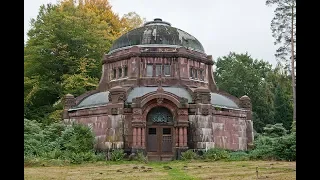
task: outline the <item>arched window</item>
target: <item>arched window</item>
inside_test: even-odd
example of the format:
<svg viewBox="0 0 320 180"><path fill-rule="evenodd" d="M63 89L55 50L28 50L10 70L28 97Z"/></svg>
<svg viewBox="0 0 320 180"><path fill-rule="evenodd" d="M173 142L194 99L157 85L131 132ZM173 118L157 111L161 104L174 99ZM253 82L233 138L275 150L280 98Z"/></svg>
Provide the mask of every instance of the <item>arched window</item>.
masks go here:
<svg viewBox="0 0 320 180"><path fill-rule="evenodd" d="M174 121L171 113L167 108L163 107L156 107L152 109L151 109L148 114L147 119L148 122L157 123L166 123Z"/></svg>

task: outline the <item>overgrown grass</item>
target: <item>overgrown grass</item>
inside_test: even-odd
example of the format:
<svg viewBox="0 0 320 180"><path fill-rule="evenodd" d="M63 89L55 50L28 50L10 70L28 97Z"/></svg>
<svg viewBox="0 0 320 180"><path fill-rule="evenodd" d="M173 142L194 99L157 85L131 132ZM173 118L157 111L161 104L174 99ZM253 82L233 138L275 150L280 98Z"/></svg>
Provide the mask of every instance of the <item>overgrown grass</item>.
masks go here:
<svg viewBox="0 0 320 180"><path fill-rule="evenodd" d="M249 180L256 179L256 167L258 167L258 173L259 179L270 179L283 180L288 179L292 180L296 179L295 168L296 170L296 162L270 161L235 161L231 162L219 161L214 161L204 162L201 160L194 160L190 161L181 161L159 162L140 163L136 161L110 161L90 163L85 163L78 165L69 165L62 167L58 165L50 167L24 167L24 176L26 180L31 179L67 179L74 180L97 179L107 179L116 180L131 179L135 180L146 179L150 180L165 179L174 179L181 180L192 179L196 180L205 179L214 179L218 180L227 179L234 180L238 179Z"/></svg>

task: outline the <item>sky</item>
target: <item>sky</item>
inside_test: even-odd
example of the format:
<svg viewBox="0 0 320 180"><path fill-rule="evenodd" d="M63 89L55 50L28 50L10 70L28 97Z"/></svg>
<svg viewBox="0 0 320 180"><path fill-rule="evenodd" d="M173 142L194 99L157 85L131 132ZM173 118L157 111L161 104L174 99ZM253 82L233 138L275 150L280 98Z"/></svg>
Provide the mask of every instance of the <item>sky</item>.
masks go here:
<svg viewBox="0 0 320 180"><path fill-rule="evenodd" d="M134 11L147 21L151 21L155 18L159 18L170 23L174 27L184 30L198 39L203 45L206 54L212 55L214 60L219 57L228 55L229 52L244 53L248 52L253 59L262 59L269 62L275 66L276 62L274 54L276 50L270 27L271 21L274 15L273 8L265 5L265 0L174 0L109 0L113 10L116 13L121 17L124 14ZM24 11L24 40L27 41L27 32L30 27L30 18L36 18L40 5L50 3L56 3L58 0L24 0L25 4Z"/></svg>

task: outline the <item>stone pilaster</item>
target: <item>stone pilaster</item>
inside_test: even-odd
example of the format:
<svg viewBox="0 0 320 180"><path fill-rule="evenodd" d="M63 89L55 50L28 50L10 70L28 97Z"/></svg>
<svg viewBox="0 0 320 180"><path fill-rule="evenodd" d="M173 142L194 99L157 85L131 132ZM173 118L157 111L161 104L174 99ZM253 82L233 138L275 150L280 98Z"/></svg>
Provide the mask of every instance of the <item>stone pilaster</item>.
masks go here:
<svg viewBox="0 0 320 180"><path fill-rule="evenodd" d="M247 111L246 129L246 133L247 139L248 148L250 148L252 146L254 139L253 129L252 114L252 108L251 99L247 96L245 95L240 98L240 107L246 109Z"/></svg>
<svg viewBox="0 0 320 180"><path fill-rule="evenodd" d="M69 94L67 94L66 96L65 94L64 101L64 108L63 115L63 119L69 119L69 116L68 111L71 107L75 106L75 99L73 95Z"/></svg>

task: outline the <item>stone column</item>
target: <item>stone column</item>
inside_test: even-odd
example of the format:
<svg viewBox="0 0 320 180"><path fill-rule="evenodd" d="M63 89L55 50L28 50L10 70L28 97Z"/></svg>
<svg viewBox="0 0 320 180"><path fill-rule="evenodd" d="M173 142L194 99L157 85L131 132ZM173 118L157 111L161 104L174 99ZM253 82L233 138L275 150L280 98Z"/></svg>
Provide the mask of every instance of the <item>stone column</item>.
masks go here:
<svg viewBox="0 0 320 180"><path fill-rule="evenodd" d="M132 144L133 148L136 148L137 144L136 140L137 138L137 129L135 128L133 128L133 146Z"/></svg>
<svg viewBox="0 0 320 180"><path fill-rule="evenodd" d="M187 127L183 127L183 146L186 147L187 147Z"/></svg>
<svg viewBox="0 0 320 180"><path fill-rule="evenodd" d="M176 141L175 146L178 147L179 147L179 128L177 127L175 127L175 143Z"/></svg>
<svg viewBox="0 0 320 180"><path fill-rule="evenodd" d="M141 141L142 141L141 145L144 150L145 148L145 134L146 128L142 128L142 137Z"/></svg>
<svg viewBox="0 0 320 180"><path fill-rule="evenodd" d="M141 148L141 129L139 126L137 129L137 147L140 148Z"/></svg>
<svg viewBox="0 0 320 180"><path fill-rule="evenodd" d="M138 149L144 148L145 145L142 144L146 142L142 142L143 136L145 136L144 132L145 130L145 124L142 120L142 116L141 114L142 110L139 108L133 108L132 124L133 132L133 144L132 148L134 149L133 151L137 150Z"/></svg>
<svg viewBox="0 0 320 180"><path fill-rule="evenodd" d="M183 128L181 127L179 127L179 147L183 147L184 143L183 145Z"/></svg>

